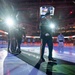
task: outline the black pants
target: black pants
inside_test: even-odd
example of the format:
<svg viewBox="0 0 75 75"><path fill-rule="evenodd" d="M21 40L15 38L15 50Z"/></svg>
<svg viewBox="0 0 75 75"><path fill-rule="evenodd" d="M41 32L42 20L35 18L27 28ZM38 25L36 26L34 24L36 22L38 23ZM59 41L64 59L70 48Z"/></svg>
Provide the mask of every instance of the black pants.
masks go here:
<svg viewBox="0 0 75 75"><path fill-rule="evenodd" d="M9 52L9 47L11 50L11 52L15 52L16 48L16 39L15 38L13 39L14 38L9 38L8 43L8 50ZM12 47L10 47L10 46L11 46Z"/></svg>
<svg viewBox="0 0 75 75"><path fill-rule="evenodd" d="M53 44L52 37L44 37L41 42L42 42L41 49L41 58L43 58L45 47L47 43L49 51L48 59L51 59L52 57Z"/></svg>
<svg viewBox="0 0 75 75"><path fill-rule="evenodd" d="M16 39L12 39L11 42L11 51L15 52L16 50Z"/></svg>
<svg viewBox="0 0 75 75"><path fill-rule="evenodd" d="M22 38L17 38L17 45L18 49L16 50L20 50L21 49L20 46L21 48Z"/></svg>

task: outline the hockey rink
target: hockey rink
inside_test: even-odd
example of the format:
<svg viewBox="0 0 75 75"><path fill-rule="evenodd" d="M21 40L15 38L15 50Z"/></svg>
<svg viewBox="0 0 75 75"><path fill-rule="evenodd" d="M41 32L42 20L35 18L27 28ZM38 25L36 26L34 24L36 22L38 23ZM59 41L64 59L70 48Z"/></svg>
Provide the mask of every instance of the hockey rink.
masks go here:
<svg viewBox="0 0 75 75"><path fill-rule="evenodd" d="M40 58L40 46L32 45L22 45L21 50L22 50L21 54L20 54L16 56L15 56L12 54L7 52L7 45L0 45L0 65L1 63L0 68L0 75L47 75L45 74L49 75L47 74L56 75L74 75L75 69L75 46L68 46L64 47L63 53L61 50L59 52L59 48L58 46L54 46L53 51L53 56L57 61L56 63L58 64L54 64L52 63L48 64L47 59L48 53L48 49L46 46L45 50L44 57L46 61L46 62L41 63L43 64L37 64Z"/></svg>

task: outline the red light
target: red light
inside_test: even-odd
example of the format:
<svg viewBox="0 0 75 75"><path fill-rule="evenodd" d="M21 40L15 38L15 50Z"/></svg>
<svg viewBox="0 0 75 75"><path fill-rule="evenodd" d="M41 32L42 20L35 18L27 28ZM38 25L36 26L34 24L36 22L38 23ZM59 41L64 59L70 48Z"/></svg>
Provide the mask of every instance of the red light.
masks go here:
<svg viewBox="0 0 75 75"><path fill-rule="evenodd" d="M70 11L70 15L71 14L74 12Z"/></svg>

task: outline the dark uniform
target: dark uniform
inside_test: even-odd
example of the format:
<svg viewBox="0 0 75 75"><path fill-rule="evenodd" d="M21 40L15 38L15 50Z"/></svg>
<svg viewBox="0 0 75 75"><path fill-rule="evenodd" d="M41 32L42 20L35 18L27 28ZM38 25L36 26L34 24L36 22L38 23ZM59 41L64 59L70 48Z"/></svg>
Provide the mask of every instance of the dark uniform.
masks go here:
<svg viewBox="0 0 75 75"><path fill-rule="evenodd" d="M21 48L19 47L21 47L21 43L25 41L26 34L25 33L25 29L21 27L18 27L16 35L17 46L16 46L17 48L17 52L21 53L19 52L21 52ZM23 40L23 41L22 42L22 40Z"/></svg>
<svg viewBox="0 0 75 75"><path fill-rule="evenodd" d="M45 46L47 43L49 51L48 59L49 61L52 60L53 62L54 59L52 57L53 43L52 38L51 32L52 34L50 27L51 20L46 18L44 18L41 20L40 27L40 36L42 45L41 46L41 58L39 58L43 61L45 61L43 57L44 53ZM47 14L47 16L48 16L48 15Z"/></svg>
<svg viewBox="0 0 75 75"><path fill-rule="evenodd" d="M9 29L8 34L8 52L10 52L9 48L10 50L11 48L11 53L14 53L16 49L16 38L15 34L16 36L15 31L16 33L15 28L11 28L13 29Z"/></svg>

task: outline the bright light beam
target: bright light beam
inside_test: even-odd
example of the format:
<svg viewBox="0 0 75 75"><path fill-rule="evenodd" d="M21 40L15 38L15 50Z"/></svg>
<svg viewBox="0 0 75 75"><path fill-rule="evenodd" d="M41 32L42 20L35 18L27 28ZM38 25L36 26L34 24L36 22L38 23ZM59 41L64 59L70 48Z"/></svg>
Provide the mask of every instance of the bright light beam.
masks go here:
<svg viewBox="0 0 75 75"><path fill-rule="evenodd" d="M54 29L55 28L55 24L51 23L50 26L51 29Z"/></svg>
<svg viewBox="0 0 75 75"><path fill-rule="evenodd" d="M12 18L7 18L5 22L6 22L6 24L11 26L15 23L14 22Z"/></svg>

